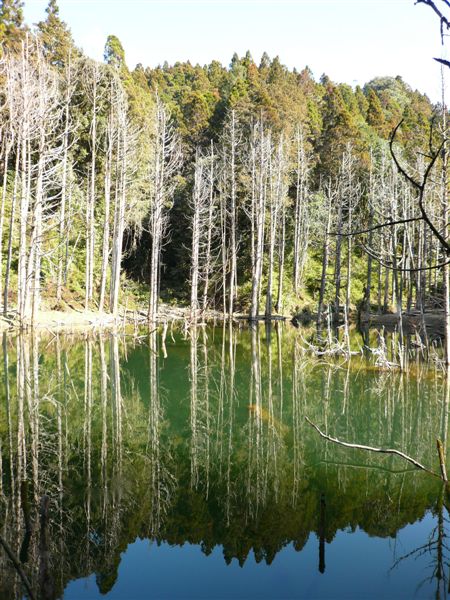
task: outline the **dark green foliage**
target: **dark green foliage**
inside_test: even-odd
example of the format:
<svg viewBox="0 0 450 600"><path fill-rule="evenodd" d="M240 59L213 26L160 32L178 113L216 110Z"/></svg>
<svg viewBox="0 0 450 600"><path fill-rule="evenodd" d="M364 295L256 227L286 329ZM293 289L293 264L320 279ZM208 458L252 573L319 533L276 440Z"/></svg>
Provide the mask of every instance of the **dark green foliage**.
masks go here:
<svg viewBox="0 0 450 600"><path fill-rule="evenodd" d="M104 59L106 63L110 65L119 70L126 66L125 59L125 53L122 45L119 39L114 35L109 35L106 42L104 53Z"/></svg>
<svg viewBox="0 0 450 600"><path fill-rule="evenodd" d="M386 121L381 104L378 97L373 89L369 89L368 97L367 120L368 124L373 127L380 136L384 136L386 133Z"/></svg>
<svg viewBox="0 0 450 600"><path fill-rule="evenodd" d="M95 173L97 194L95 211L96 227L100 228L104 213L104 177L108 107L112 77L119 78L127 95L129 119L136 131L143 152L151 156L152 134L155 94L166 104L181 140L184 162L169 219L170 235L163 249L160 293L166 297L173 295L184 299L188 297L190 259L189 200L192 193L192 160L197 148L206 152L212 139L219 147L227 117L232 109L237 113L244 143L254 122L260 118L275 140L282 135L289 146L298 127L304 132L306 147L313 153L309 185L314 194L325 181L338 177L344 151L350 143L357 165L357 175L363 184L368 178L370 148L376 147L388 138L393 128L403 119L397 140L404 148L406 159L415 159L417 148L427 146L434 108L427 97L412 89L399 77L382 77L374 79L363 87L334 83L325 73L317 82L308 66L300 70L290 70L276 57L272 59L265 52L258 64L249 51L242 57L235 53L227 67L216 61L204 66L178 62L172 65L166 63L153 69L138 65L131 73L126 65L125 50L116 35L109 35L106 41L97 109L98 154ZM75 46L69 28L60 18L57 0L49 0L46 19L37 25L37 33L48 61L66 77L69 56L75 90L71 98L70 116L77 129L73 136L77 143L70 147L70 158L82 183L76 191L77 202L85 197L91 156L90 137L92 105L85 81L90 62ZM245 164L248 147L242 142L237 159L237 221L239 248L237 271L243 302L247 299L251 272L250 256L251 238L250 224L247 212L250 194ZM148 255L151 242L144 213L138 226L133 223L125 234L127 253L123 265L129 277L144 283L148 281ZM0 39L5 47L16 51L25 32L21 1L4 0L0 8ZM292 179L286 204L286 273L292 272L294 184ZM317 291L318 266L321 259L310 246L308 271L306 297L313 297ZM68 282L76 289L82 288L84 245L79 242L74 259L74 281ZM134 177L135 192L146 185L147 173L139 172ZM358 211L364 213L367 203L363 193ZM362 261L354 247L355 261ZM295 156L290 156L293 172ZM79 226L83 227L83 217L79 216Z"/></svg>
<svg viewBox="0 0 450 600"><path fill-rule="evenodd" d="M2 0L0 7L0 42L4 48L12 50L18 50L26 30L24 25L23 10L23 0Z"/></svg>
<svg viewBox="0 0 450 600"><path fill-rule="evenodd" d="M47 18L37 24L38 33L46 56L50 63L58 67L62 67L67 64L69 58L73 61L79 53L75 46L70 30L64 21L62 21L59 15L59 8L56 0L50 0L47 9L46 7Z"/></svg>
<svg viewBox="0 0 450 600"><path fill-rule="evenodd" d="M317 147L320 157L320 171L322 175L336 175L340 167L342 154L347 144L358 140L358 131L355 116L348 107L345 102L340 88L327 81L323 101L322 117L323 121L323 128L320 136L317 142ZM348 96L348 90L344 88L344 93Z"/></svg>

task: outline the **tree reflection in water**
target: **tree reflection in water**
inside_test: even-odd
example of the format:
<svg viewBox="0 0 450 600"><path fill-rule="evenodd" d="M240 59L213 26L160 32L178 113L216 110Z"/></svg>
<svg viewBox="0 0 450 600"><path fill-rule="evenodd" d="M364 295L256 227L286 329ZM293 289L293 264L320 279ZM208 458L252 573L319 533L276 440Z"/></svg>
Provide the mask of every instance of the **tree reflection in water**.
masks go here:
<svg viewBox="0 0 450 600"><path fill-rule="evenodd" d="M115 584L121 553L138 537L171 544L197 543L207 555L219 544L227 564L235 558L243 566L252 550L256 560L270 564L281 549L290 544L300 552L313 532L318 538L318 570L326 573L326 547L340 530L361 528L371 536L395 537L398 530L430 513L437 520L434 528L418 549L393 558L393 573L405 562L428 552L433 562L422 578L432 578L442 598L448 586L448 498L439 481L404 464L397 457L366 454L328 444L305 424L305 414L334 436L370 445L396 447L436 470L435 438L440 437L447 446L449 387L445 375L418 365L406 372L389 372L375 368L373 360L358 357L347 363L318 361L305 353L298 332L278 325L272 330L255 326L241 331L227 323L216 329L198 325L166 341L167 356L161 350L160 332L154 331L146 339L99 335L84 338L32 336L3 337L3 396L0 437L0 488L1 536L21 565L36 598L60 598L69 581L95 573L100 592L107 593ZM1 598L21 598L24 592L21 578L4 551L0 554Z"/></svg>

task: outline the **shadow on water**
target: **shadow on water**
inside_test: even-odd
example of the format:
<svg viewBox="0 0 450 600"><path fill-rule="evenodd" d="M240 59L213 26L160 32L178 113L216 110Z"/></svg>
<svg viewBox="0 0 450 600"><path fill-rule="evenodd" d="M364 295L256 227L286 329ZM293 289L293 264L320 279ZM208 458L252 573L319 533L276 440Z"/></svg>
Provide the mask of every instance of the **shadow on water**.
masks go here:
<svg viewBox="0 0 450 600"><path fill-rule="evenodd" d="M400 449L434 470L439 469L435 445L439 436L447 447L449 384L443 373L423 365L412 371L377 368L373 355L355 357L346 362L320 359L306 352L303 341L307 334L279 324L272 328L257 325L240 331L227 324L218 328L197 326L182 332L168 332L163 349L158 331L143 339L100 335L79 339L57 336L3 337L3 402L0 408L0 536L17 562L16 566L6 552L0 554L0 598L17 599L24 595L44 599L62 598L69 582L94 575L101 595L114 591L124 551L138 538L181 547L187 542L199 546L206 557L220 547L224 564L247 566L252 553L257 564L273 565L275 557L282 561L288 547L301 554L315 539L316 571L321 577L335 578L330 550L342 537L365 531L360 553L371 538L396 540L400 530L422 521L407 552L389 552L385 592L407 562L424 559L423 569L416 569L416 585L446 595L449 567L447 493L439 481L395 457L369 454L325 442L305 422L305 415L337 438L375 446ZM352 585L335 579L335 596L345 596ZM369 348L377 338L364 331L363 342ZM430 531L422 530L429 517ZM32 590L27 592L23 575Z"/></svg>

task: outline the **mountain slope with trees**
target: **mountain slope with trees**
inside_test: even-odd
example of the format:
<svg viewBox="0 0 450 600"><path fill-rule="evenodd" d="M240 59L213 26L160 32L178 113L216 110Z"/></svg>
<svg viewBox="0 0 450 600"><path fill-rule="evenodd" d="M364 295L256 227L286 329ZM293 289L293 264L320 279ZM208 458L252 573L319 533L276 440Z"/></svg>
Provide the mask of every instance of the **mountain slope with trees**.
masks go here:
<svg viewBox="0 0 450 600"><path fill-rule="evenodd" d="M0 283L3 293L3 313L16 310L21 320L32 320L43 305L61 309L71 305L118 314L121 305L148 307L149 321L157 321L159 300L189 304L192 319L213 307L227 315L242 311L252 317L291 313L304 305L318 310L319 321L330 307L334 315L347 314L358 305L380 311L435 308L442 305L443 284L441 269L431 268L445 260L445 251L419 215L415 188L398 172L389 151L389 135L401 120L394 147L409 174L421 176L428 164L429 144L440 146L442 109L398 77L378 77L361 88L333 82L325 74L316 82L309 68L289 71L278 59L263 55L258 65L250 54L233 56L228 68L215 61L208 65L175 64L129 70L121 40L111 34L106 41L103 64L91 60L77 48L67 25L61 20L56 0L50 0L44 20L31 32L24 22L20 0L4 0L0 12L1 159L0 252ZM437 160L423 201L437 228L443 228L441 159ZM348 234L361 230L367 232L357 237Z"/></svg>

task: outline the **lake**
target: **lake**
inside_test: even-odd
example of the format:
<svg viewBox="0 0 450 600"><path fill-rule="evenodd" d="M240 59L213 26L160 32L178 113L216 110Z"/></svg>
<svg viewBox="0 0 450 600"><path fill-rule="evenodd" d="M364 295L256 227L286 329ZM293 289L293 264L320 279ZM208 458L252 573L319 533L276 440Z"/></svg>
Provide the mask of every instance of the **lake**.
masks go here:
<svg viewBox="0 0 450 600"><path fill-rule="evenodd" d="M305 332L280 324L269 330L262 327L201 327L169 331L164 341L158 331L146 336L87 335L83 337L56 335L4 336L1 361L0 478L1 541L0 562L0 598L83 599L202 598L442 598L448 593L450 563L448 497L441 480L396 456L343 447L323 439L305 420L305 416L329 435L348 442L401 450L438 474L437 437L447 443L449 386L443 372L414 359L407 371L379 367L373 356L318 358L305 350ZM362 344L362 338L353 335L352 348ZM16 567L7 555L5 545L16 559Z"/></svg>

